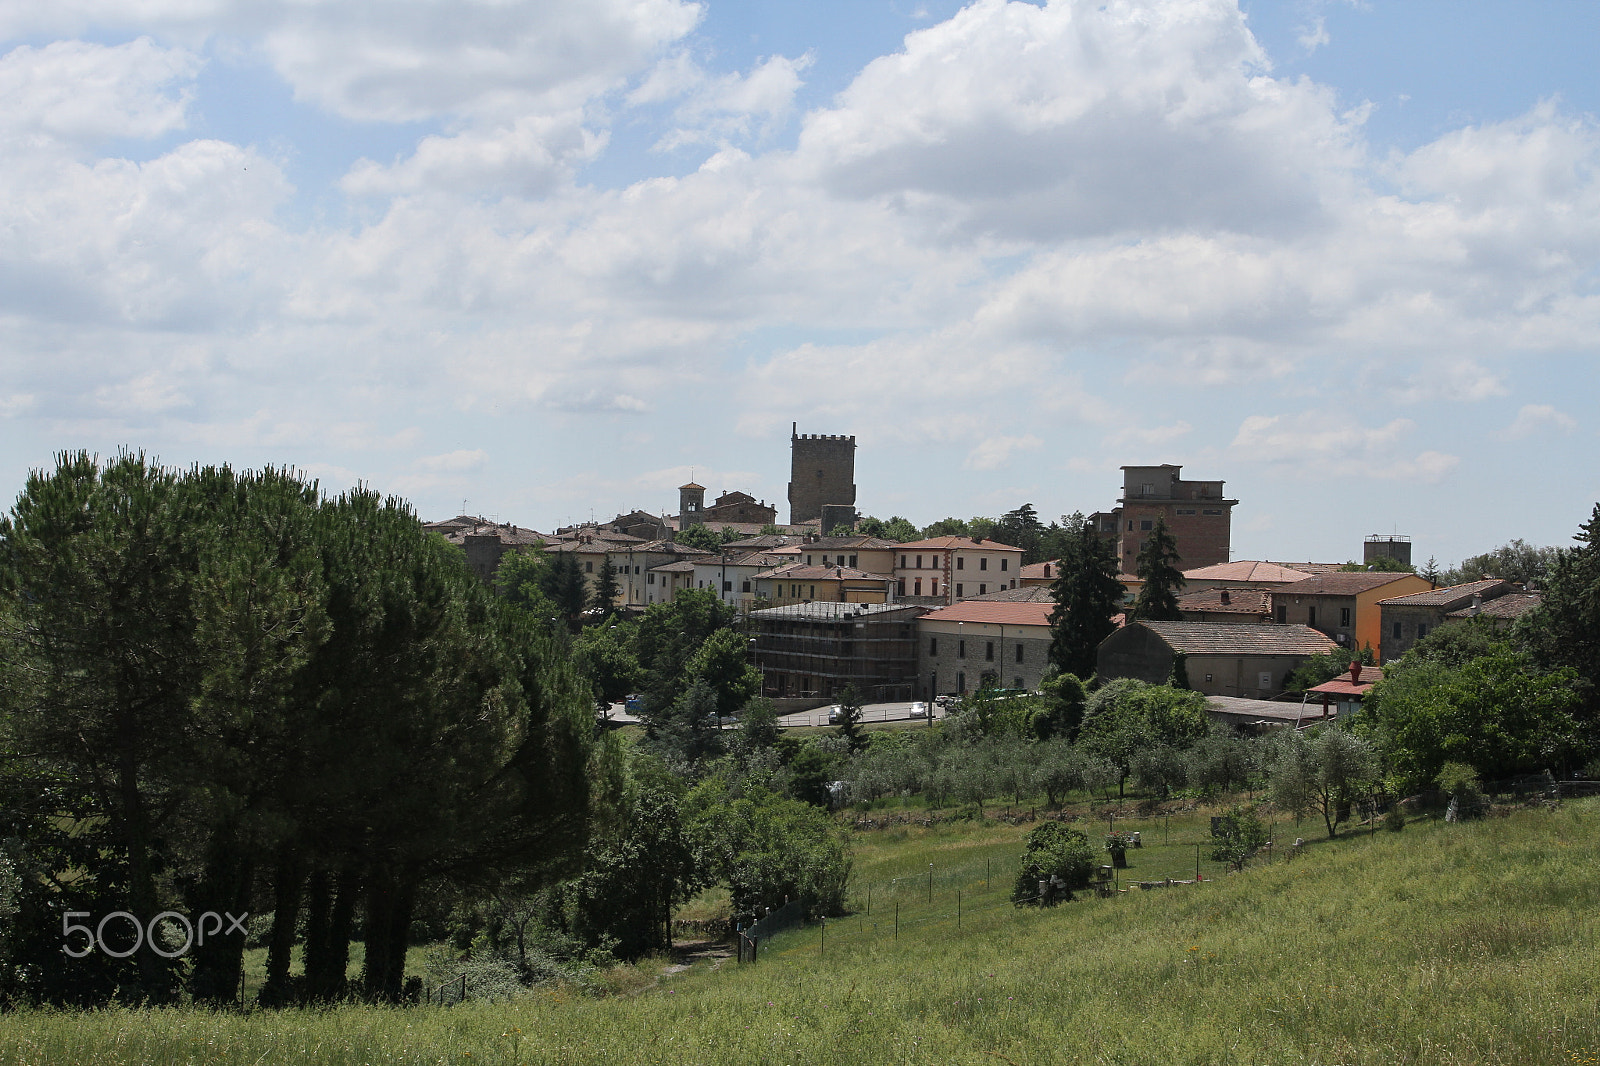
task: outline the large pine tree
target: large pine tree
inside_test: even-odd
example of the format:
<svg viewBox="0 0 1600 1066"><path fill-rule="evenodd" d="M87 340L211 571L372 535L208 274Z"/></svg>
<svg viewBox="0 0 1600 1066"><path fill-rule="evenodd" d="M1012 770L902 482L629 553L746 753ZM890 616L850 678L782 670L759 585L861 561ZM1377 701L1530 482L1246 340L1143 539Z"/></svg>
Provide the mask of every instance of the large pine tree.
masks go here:
<svg viewBox="0 0 1600 1066"><path fill-rule="evenodd" d="M1184 579L1174 537L1162 517L1158 517L1150 535L1142 547L1137 558L1137 574L1143 583L1133 608L1133 618L1140 620L1169 621L1182 620L1177 601L1177 594L1183 587Z"/></svg>
<svg viewBox="0 0 1600 1066"><path fill-rule="evenodd" d="M1587 684L1583 693L1591 729L1600 715L1600 504L1596 504L1590 518L1574 537L1580 546L1562 551L1552 567L1540 608L1527 617L1520 628L1543 665L1548 667L1571 666Z"/></svg>
<svg viewBox="0 0 1600 1066"><path fill-rule="evenodd" d="M1059 576L1051 587L1056 606L1050 617L1052 638L1050 660L1059 670L1087 679L1095 674L1098 645L1117 628L1112 618L1120 609L1124 589L1118 577L1119 567L1114 547L1099 536L1090 522L1079 512L1067 520L1065 546L1060 561Z"/></svg>

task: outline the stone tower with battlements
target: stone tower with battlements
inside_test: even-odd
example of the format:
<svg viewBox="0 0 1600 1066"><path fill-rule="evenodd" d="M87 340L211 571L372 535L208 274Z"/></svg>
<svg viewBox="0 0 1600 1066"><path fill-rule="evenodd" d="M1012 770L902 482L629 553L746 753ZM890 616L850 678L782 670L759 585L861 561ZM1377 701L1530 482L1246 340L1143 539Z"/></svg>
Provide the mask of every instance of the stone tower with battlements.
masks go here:
<svg viewBox="0 0 1600 1066"><path fill-rule="evenodd" d="M853 508L856 501L854 470L855 436L798 434L797 423L792 426L791 445L792 450L791 477L788 487L790 510L789 522L796 525L820 519L824 506L836 505Z"/></svg>

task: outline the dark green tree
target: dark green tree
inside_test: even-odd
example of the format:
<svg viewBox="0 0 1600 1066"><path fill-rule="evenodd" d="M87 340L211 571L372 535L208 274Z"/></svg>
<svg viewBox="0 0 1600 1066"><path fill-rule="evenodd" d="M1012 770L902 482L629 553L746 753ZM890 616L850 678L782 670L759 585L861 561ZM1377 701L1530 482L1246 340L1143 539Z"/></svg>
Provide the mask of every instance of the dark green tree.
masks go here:
<svg viewBox="0 0 1600 1066"><path fill-rule="evenodd" d="M674 537L676 543L693 548L711 552L718 552L723 542L716 532L703 525L692 525L678 532Z"/></svg>
<svg viewBox="0 0 1600 1066"><path fill-rule="evenodd" d="M851 752L860 751L866 744L865 733L861 728L862 710L860 698L854 685L848 685L838 694L839 724L835 735L847 741Z"/></svg>
<svg viewBox="0 0 1600 1066"><path fill-rule="evenodd" d="M559 621L560 610L545 591L551 583L549 575L551 559L542 551L534 547L505 553L501 558L495 572L494 588L514 606L539 622L548 625Z"/></svg>
<svg viewBox="0 0 1600 1066"><path fill-rule="evenodd" d="M1179 621L1181 617L1176 598L1185 584L1175 540L1163 517L1158 516L1150 535L1143 544L1137 558L1137 575L1143 583L1133 607L1133 619L1149 621Z"/></svg>
<svg viewBox="0 0 1600 1066"><path fill-rule="evenodd" d="M591 593L591 606L597 611L609 614L615 608L622 591L618 578L616 569L609 557L606 558L597 574L595 585Z"/></svg>
<svg viewBox="0 0 1600 1066"><path fill-rule="evenodd" d="M642 671L634 653L634 624L620 621L586 628L573 644L573 654L579 669L590 681L597 701L609 704L618 702L637 689Z"/></svg>
<svg viewBox="0 0 1600 1066"><path fill-rule="evenodd" d="M929 539L945 536L966 536L970 535L969 525L967 521L953 517L948 517L930 524L921 531L920 539Z"/></svg>
<svg viewBox="0 0 1600 1066"><path fill-rule="evenodd" d="M1003 515L998 522L993 533L994 538L1003 543L1023 549L1022 565L1043 561L1043 557L1040 553L1045 528L1038 518L1036 510L1031 503L1025 503L1016 509Z"/></svg>
<svg viewBox="0 0 1600 1066"><path fill-rule="evenodd" d="M1571 667L1582 680L1586 722L1591 728L1600 718L1600 504L1596 504L1589 519L1573 537L1579 546L1561 552L1550 569L1541 605L1518 624L1517 637L1531 649L1537 662L1546 667Z"/></svg>
<svg viewBox="0 0 1600 1066"><path fill-rule="evenodd" d="M1070 900L1072 891L1088 887L1091 875L1097 863L1096 855L1084 833L1055 822L1044 822L1029 833L1012 896L1013 902L1038 905L1046 901ZM1052 879L1061 885L1054 894L1050 890ZM1045 895L1041 896L1040 881L1047 884Z"/></svg>
<svg viewBox="0 0 1600 1066"><path fill-rule="evenodd" d="M1530 545L1519 537L1488 552L1463 559L1457 566L1445 572L1437 579L1439 583L1447 585L1459 584L1491 577L1542 588L1549 582L1557 562L1562 553L1561 548Z"/></svg>
<svg viewBox="0 0 1600 1066"><path fill-rule="evenodd" d="M1075 738L1083 717L1087 694L1082 680L1075 674L1052 671L1041 683L1042 698L1029 723L1029 733L1038 740L1047 740L1060 737L1069 740Z"/></svg>
<svg viewBox="0 0 1600 1066"><path fill-rule="evenodd" d="M1099 536L1080 512L1069 519L1070 537L1060 563L1060 574L1050 589L1056 605L1049 618L1052 636L1049 659L1059 672L1072 673L1083 679L1094 677L1099 644L1116 629L1113 616L1120 611L1124 589L1118 577L1119 569L1114 548Z"/></svg>
<svg viewBox="0 0 1600 1066"><path fill-rule="evenodd" d="M570 552L558 552L551 557L547 566L542 572L542 590L547 598L555 607L571 633L577 633L582 625L583 614L590 600L589 590L578 559Z"/></svg>
<svg viewBox="0 0 1600 1066"><path fill-rule="evenodd" d="M1225 862L1232 870L1241 870L1268 841L1268 831L1254 807L1241 804L1233 807L1227 814L1214 819L1211 831L1212 845L1210 856L1214 861Z"/></svg>
<svg viewBox="0 0 1600 1066"><path fill-rule="evenodd" d="M636 653L644 678L645 706L641 715L648 727L654 729L690 682L689 663L709 636L732 625L734 617L733 607L721 601L714 589L694 589L681 592L669 603L650 605L641 618L637 629Z"/></svg>

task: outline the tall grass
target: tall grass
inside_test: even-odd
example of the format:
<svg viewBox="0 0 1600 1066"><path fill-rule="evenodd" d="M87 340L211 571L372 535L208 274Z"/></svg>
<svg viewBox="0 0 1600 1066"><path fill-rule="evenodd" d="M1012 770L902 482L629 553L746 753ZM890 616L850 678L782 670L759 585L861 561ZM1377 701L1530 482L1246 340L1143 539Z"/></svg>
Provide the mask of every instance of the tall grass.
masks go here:
<svg viewBox="0 0 1600 1066"><path fill-rule="evenodd" d="M692 969L633 996L593 999L551 989L514 1003L406 1010L362 1007L242 1014L124 1009L88 1013L22 1012L0 1018L0 1064L376 1063L901 1063L1252 1063L1585 1064L1599 1057L1600 805L1587 801L1466 826L1414 823L1403 833L1354 836L1318 846L1294 860L1195 885L1076 902L1045 911L1009 907L1009 883L935 885L933 903L900 897L903 926L897 941L862 916L815 927L777 938L755 966ZM865 838L857 866L867 880L926 865L929 851L958 855L968 871L989 851L1014 850L1019 836L986 827ZM1134 878L1166 860L1133 852ZM951 895L963 891L961 927L955 927Z"/></svg>

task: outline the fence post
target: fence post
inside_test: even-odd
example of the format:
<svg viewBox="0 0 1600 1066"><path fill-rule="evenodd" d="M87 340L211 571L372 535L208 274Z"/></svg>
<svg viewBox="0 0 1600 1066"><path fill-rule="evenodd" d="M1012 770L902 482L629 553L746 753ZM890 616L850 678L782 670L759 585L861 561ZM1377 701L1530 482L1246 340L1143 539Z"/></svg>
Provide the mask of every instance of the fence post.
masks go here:
<svg viewBox="0 0 1600 1066"><path fill-rule="evenodd" d="M871 886L869 882L867 889L867 906L866 911L867 915L871 915Z"/></svg>
<svg viewBox="0 0 1600 1066"><path fill-rule="evenodd" d="M467 975L464 971L461 975L461 990L459 1002L463 1003L467 997Z"/></svg>
<svg viewBox="0 0 1600 1066"><path fill-rule="evenodd" d="M826 917L824 916L821 920L820 954L825 957L826 927Z"/></svg>
<svg viewBox="0 0 1600 1066"><path fill-rule="evenodd" d="M960 889L957 890L958 904L958 930L961 928L962 894Z"/></svg>
<svg viewBox="0 0 1600 1066"><path fill-rule="evenodd" d="M988 890L990 886L990 860L986 858L985 869L985 889Z"/></svg>
<svg viewBox="0 0 1600 1066"><path fill-rule="evenodd" d="M928 901L931 905L932 899L933 877L934 867L934 863L929 863L928 888Z"/></svg>
<svg viewBox="0 0 1600 1066"><path fill-rule="evenodd" d="M897 900L895 907L894 936L894 940L896 943L898 939L899 913L900 905Z"/></svg>

